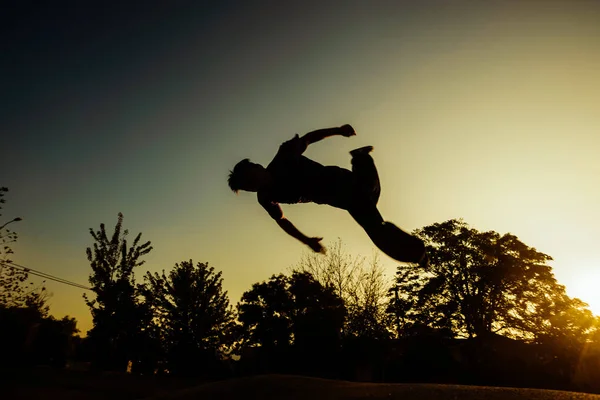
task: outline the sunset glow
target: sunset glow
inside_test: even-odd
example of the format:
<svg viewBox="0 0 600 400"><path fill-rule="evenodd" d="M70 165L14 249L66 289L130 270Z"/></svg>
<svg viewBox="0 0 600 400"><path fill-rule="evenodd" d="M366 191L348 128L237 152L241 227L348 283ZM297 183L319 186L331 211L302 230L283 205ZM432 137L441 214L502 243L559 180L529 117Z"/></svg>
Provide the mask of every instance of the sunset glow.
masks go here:
<svg viewBox="0 0 600 400"><path fill-rule="evenodd" d="M599 287L600 279L600 270L594 269L583 269L578 273L573 275L572 279L566 284L567 288L567 292L570 296L580 298L589 305L589 309L596 315L600 315L600 291Z"/></svg>
<svg viewBox="0 0 600 400"><path fill-rule="evenodd" d="M453 218L463 218L472 228L513 234L529 246L553 257L553 271L570 295L579 297L600 315L600 184L600 67L600 7L598 2L436 2L399 2L349 2L342 8L311 2L271 2L267 8L241 4L152 14L151 10L122 26L106 15L106 28L92 27L85 19L37 16L31 20L40 31L25 38L2 57L10 62L3 75L1 132L11 133L2 156L2 185L10 188L5 214L24 217L13 229L19 233L13 261L85 285L91 270L84 250L93 243L88 228L113 227L119 211L132 235L139 233L155 247L135 276L140 280L144 272L167 270L183 260L206 262L223 272L224 286L235 304L254 282L265 280L297 263L307 248L281 231L249 193L234 195L227 186L227 173L243 157L267 165L283 141L311 130L351 123L358 136L329 138L310 147L305 154L321 163L350 168L349 150L372 144L382 186L379 208L384 218L409 231ZM340 238L353 253L370 256L374 247L364 232L345 211L312 204L282 206L285 214L305 234L324 237L325 246ZM75 316L83 333L91 327L91 317L78 289L50 282L52 314ZM382 255L389 277L395 273L396 263ZM55 37L44 33L72 23Z"/></svg>

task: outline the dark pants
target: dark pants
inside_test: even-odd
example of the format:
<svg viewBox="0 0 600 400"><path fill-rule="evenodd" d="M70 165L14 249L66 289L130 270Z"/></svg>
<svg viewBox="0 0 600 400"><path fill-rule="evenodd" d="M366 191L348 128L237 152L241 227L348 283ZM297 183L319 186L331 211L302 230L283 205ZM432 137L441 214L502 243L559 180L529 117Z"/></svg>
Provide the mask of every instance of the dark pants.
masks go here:
<svg viewBox="0 0 600 400"><path fill-rule="evenodd" d="M365 229L369 227L379 225L384 222L382 217L377 209L377 204L381 193L380 182L377 170L373 159L370 154L362 153L353 157L351 161L352 167L352 171L355 176L355 195L351 206L348 210L354 219Z"/></svg>
<svg viewBox="0 0 600 400"><path fill-rule="evenodd" d="M355 176L355 195L348 210L352 217L360 224L376 246L386 254L397 261L404 262L422 263L426 256L424 243L419 239L402 230L392 223L384 221L377 208L377 204L380 196L380 182L373 158L368 154L362 153L352 157L352 171Z"/></svg>

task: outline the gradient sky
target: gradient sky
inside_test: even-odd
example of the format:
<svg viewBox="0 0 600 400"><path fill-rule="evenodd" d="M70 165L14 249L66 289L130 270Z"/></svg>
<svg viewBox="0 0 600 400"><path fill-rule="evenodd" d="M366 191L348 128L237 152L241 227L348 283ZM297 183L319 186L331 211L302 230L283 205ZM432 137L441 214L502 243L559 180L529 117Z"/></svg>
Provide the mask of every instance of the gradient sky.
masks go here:
<svg viewBox="0 0 600 400"><path fill-rule="evenodd" d="M600 184L600 111L600 4L593 1L506 1L502 2L414 1L199 1L188 7L162 6L141 8L119 4L102 10L88 5L65 9L52 4L3 12L0 103L2 146L0 185L9 187L4 216L21 216L25 220L12 226L20 235L13 260L18 263L86 285L90 269L84 250L93 243L88 228L114 227L118 212L125 213L124 227L153 243L154 249L137 275L139 281L144 271L168 270L183 259L206 262L223 272L224 284L234 305L251 284L294 266L308 248L285 234L248 193L232 194L226 183L228 172L242 157L268 164L282 141L311 130L351 123L359 134L352 138L335 137L310 146L306 155L322 163L350 167L350 149L372 144L383 188L379 207L384 218L408 230L458 217L474 228L514 234L527 244L553 257L554 273L571 295L582 298L600 315ZM283 205L284 214L309 236L323 236L327 246L340 237L352 253L371 256L375 247L345 211L321 205ZM52 314L76 316L83 332L91 327L90 315L78 289L50 282ZM392 276L397 265L383 254L380 258Z"/></svg>

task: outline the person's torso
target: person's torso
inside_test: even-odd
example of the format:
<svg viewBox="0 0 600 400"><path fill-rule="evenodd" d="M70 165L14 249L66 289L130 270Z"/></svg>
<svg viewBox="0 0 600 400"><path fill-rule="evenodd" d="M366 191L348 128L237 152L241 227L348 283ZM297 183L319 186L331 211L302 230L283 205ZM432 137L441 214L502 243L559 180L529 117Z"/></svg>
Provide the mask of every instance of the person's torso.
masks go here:
<svg viewBox="0 0 600 400"><path fill-rule="evenodd" d="M275 157L266 169L271 173L273 184L266 190L266 194L272 201L290 204L312 202L319 204L325 204L346 209L348 204L351 199L354 182L352 172L346 169L335 166L326 166L302 156L293 158L283 157Z"/></svg>

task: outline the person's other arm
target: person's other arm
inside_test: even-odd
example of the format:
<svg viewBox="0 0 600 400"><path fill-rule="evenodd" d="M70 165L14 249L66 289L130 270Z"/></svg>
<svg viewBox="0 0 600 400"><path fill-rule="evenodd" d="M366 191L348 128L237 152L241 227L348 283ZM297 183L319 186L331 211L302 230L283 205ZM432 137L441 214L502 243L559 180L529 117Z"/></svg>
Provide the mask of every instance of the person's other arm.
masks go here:
<svg viewBox="0 0 600 400"><path fill-rule="evenodd" d="M276 220L277 224L289 235L299 240L304 244L308 246L314 251L320 253L325 253L325 249L320 242L323 238L317 237L308 237L301 232L295 227L291 221L286 218L282 216L281 218Z"/></svg>
<svg viewBox="0 0 600 400"><path fill-rule="evenodd" d="M317 130L307 133L300 138L303 141L308 145L319 141L329 137L338 135L346 137L350 137L356 135L354 128L350 124L346 124L340 127L326 128Z"/></svg>
<svg viewBox="0 0 600 400"><path fill-rule="evenodd" d="M284 217L283 212L279 204L269 200L259 195L259 202L282 229L289 235L295 238L304 244L310 247L314 252L325 253L325 248L319 243L323 238L315 237L312 238L305 235L296 228L291 221Z"/></svg>

